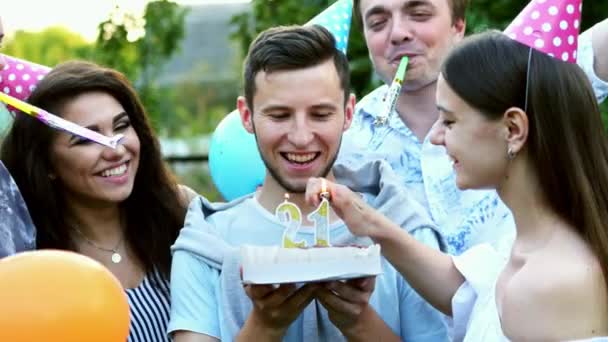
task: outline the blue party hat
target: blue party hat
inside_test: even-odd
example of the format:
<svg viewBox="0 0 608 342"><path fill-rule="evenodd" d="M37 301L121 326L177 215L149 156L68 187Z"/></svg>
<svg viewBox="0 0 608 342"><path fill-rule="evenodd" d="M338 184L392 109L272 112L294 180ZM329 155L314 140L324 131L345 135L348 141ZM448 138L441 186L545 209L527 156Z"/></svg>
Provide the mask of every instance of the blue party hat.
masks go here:
<svg viewBox="0 0 608 342"><path fill-rule="evenodd" d="M306 25L311 25L316 24L324 27L330 31L334 36L336 40L336 48L346 54L351 23L353 5L351 0L339 0L309 21Z"/></svg>

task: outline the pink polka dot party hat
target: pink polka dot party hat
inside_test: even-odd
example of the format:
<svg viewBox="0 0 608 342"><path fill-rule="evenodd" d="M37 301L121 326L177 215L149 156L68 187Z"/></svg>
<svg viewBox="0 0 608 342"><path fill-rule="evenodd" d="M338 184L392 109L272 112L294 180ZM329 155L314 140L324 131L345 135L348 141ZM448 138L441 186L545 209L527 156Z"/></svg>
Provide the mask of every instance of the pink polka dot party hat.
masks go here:
<svg viewBox="0 0 608 342"><path fill-rule="evenodd" d="M40 65L35 63L19 59L11 56L4 55L0 57L4 59L4 67L0 71L0 91L10 95L21 100L25 100L29 95L39 81L50 71L49 67Z"/></svg>
<svg viewBox="0 0 608 342"><path fill-rule="evenodd" d="M521 43L536 49L548 55L570 63L576 63L577 54L578 38L582 8L582 0L532 0L507 28L503 32L513 39Z"/></svg>
<svg viewBox="0 0 608 342"><path fill-rule="evenodd" d="M0 69L0 91L11 96L23 101L25 101L36 85L51 69L49 67L5 55L0 55L4 63L4 67ZM16 114L16 109L9 105L7 105L8 110Z"/></svg>

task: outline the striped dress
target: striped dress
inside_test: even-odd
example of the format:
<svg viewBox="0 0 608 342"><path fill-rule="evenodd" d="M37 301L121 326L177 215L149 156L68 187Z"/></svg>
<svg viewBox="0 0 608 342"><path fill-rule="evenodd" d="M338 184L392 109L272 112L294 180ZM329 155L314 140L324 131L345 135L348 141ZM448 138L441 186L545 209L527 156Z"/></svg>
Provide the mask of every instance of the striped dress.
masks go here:
<svg viewBox="0 0 608 342"><path fill-rule="evenodd" d="M170 302L169 283L163 279L157 271L146 276L140 285L135 288L126 289L130 311L131 318L128 342L167 342L171 340L167 336L167 325L169 320L170 308ZM156 280L153 283L152 279Z"/></svg>

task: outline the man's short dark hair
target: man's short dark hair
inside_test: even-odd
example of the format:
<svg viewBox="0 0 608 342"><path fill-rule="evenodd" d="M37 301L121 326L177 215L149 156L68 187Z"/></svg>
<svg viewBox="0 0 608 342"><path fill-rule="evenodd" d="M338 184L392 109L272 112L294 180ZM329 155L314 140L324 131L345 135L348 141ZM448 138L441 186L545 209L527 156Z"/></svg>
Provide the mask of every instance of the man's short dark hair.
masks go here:
<svg viewBox="0 0 608 342"><path fill-rule="evenodd" d="M253 100L256 90L255 77L261 71L268 73L279 71L296 70L315 66L331 59L334 63L344 94L345 104L350 95L350 79L348 62L346 56L336 48L336 42L331 32L319 25L312 25L308 26L281 26L268 29L259 34L250 46L248 54L244 64L244 91L248 107L253 110Z"/></svg>

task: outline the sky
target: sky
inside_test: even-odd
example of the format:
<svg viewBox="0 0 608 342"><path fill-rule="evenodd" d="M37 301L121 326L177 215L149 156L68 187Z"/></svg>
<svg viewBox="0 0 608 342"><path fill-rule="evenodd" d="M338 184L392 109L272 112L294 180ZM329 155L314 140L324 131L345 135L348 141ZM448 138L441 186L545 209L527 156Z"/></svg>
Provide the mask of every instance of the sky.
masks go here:
<svg viewBox="0 0 608 342"><path fill-rule="evenodd" d="M106 19L113 8L118 4L121 8L138 13L142 13L148 0L0 0L0 15L3 23L5 34L10 37L14 31L19 30L39 31L49 26L63 26L81 35L89 41L93 41L97 34L97 25ZM178 3L186 5L210 3L245 2L250 0L172 0Z"/></svg>

